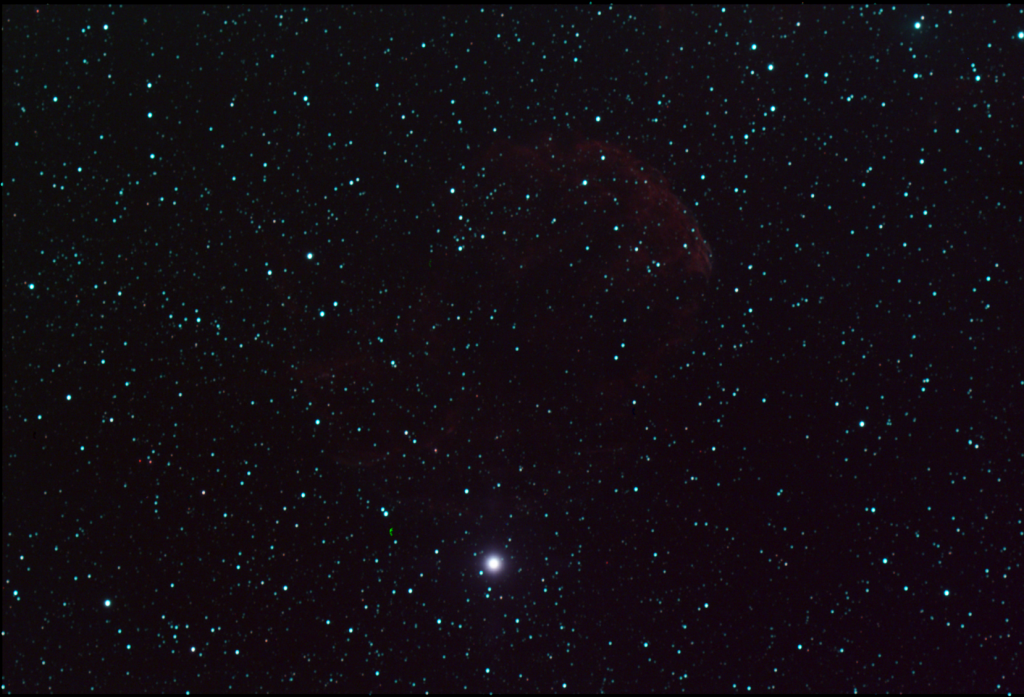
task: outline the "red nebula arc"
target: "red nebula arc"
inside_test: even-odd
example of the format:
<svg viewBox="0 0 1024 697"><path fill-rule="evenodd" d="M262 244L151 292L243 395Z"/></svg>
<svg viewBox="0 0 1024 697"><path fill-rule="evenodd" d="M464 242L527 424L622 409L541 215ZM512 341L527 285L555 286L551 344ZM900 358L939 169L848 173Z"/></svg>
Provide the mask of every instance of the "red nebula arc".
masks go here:
<svg viewBox="0 0 1024 697"><path fill-rule="evenodd" d="M495 142L444 187L437 231L421 291L392 312L382 312L379 326L365 327L367 335L386 339L377 348L336 356L330 361L336 368L326 378L321 370L315 387L329 407L340 462L376 467L401 461L392 480L404 480L422 496L425 481L438 478L438 462L462 461L453 471L467 471L467 462L543 461L564 450L603 452L628 444L633 427L630 392L648 380L660 366L677 362L678 350L693 336L696 314L712 273L711 254L697 223L661 174L615 145L580 138L545 135L527 142ZM587 459L615 466L617 457ZM480 452L497 448L497 456L484 458Z"/></svg>
<svg viewBox="0 0 1024 697"><path fill-rule="evenodd" d="M579 138L543 136L530 144L494 143L450 189L444 257L424 307L432 318L444 313L457 322L433 322L422 330L452 345L465 339L489 341L490 358L536 373L580 374L630 380L646 374L673 348L691 336L694 316L711 274L711 253L694 218L670 189L663 175L614 145Z"/></svg>

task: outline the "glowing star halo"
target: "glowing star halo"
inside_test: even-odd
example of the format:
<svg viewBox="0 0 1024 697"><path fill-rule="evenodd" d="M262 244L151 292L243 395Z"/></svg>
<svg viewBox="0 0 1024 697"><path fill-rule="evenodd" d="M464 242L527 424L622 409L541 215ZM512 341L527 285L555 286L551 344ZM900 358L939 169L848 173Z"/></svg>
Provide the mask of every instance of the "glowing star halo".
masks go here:
<svg viewBox="0 0 1024 697"><path fill-rule="evenodd" d="M500 559L496 556L492 556L487 559L486 566L491 572L496 571L501 567L501 563Z"/></svg>

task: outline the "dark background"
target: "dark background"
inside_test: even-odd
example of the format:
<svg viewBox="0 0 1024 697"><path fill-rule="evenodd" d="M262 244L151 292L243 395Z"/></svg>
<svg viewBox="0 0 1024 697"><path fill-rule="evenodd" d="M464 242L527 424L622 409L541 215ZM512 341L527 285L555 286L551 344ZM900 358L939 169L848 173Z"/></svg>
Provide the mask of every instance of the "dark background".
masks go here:
<svg viewBox="0 0 1024 697"><path fill-rule="evenodd" d="M1021 268L1024 257L1024 11L1015 7L230 8L204 9L3 7L3 691L748 692L1020 692L1023 590ZM452 250L443 218L448 185L491 143L533 137L543 131L613 145L662 173L713 249L714 273L691 337L644 382L606 394L599 420L578 390L549 390L555 420L526 417L502 381L502 363L462 372L457 356L429 366L406 362L410 307L445 313L426 289ZM351 432L375 428L368 444Z"/></svg>

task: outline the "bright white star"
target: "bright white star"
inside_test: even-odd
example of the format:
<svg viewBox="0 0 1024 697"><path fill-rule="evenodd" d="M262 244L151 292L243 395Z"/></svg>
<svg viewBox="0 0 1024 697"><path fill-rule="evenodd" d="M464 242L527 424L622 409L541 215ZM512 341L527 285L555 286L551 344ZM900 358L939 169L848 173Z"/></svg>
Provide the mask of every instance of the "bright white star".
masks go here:
<svg viewBox="0 0 1024 697"><path fill-rule="evenodd" d="M487 566L489 570L494 571L498 570L501 565L500 559L495 556L491 556L487 561Z"/></svg>

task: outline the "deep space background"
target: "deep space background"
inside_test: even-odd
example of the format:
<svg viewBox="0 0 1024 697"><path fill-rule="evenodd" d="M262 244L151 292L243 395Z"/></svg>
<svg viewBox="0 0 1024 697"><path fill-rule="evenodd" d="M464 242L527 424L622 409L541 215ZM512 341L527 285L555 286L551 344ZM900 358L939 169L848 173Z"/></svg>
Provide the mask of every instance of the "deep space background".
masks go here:
<svg viewBox="0 0 1024 697"><path fill-rule="evenodd" d="M3 691L610 692L1018 692L1024 688L1022 269L1024 258L1024 11L1019 7L471 7L103 8L3 6ZM672 321L645 324L627 370L609 373L611 340L567 340L578 313L559 269L504 294L494 279L544 258L523 249L500 259L493 248L461 262L452 203L488 148L547 141L610 148L669 187L711 248L708 281ZM517 363L509 327L490 333L486 301L508 300L527 324L537 317L536 351ZM620 318L609 313L590 328L617 338ZM498 215L484 192L468 204Z"/></svg>

